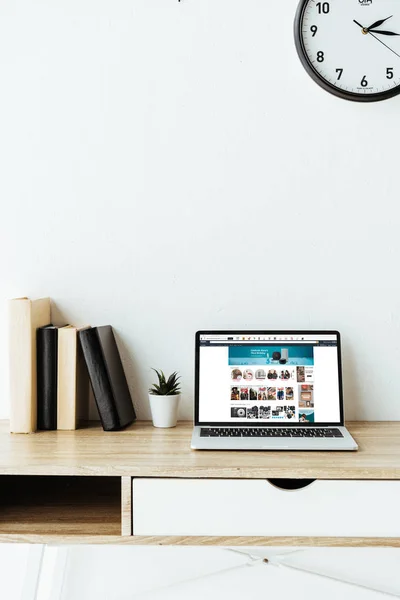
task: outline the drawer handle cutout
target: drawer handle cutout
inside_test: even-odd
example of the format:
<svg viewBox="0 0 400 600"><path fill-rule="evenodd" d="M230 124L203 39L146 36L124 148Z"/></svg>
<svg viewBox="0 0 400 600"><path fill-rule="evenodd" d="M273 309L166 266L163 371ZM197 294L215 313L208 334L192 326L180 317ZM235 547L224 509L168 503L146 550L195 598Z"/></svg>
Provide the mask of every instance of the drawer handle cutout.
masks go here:
<svg viewBox="0 0 400 600"><path fill-rule="evenodd" d="M307 487L314 483L315 479L288 479L280 478L282 479L275 478L273 479L267 479L268 482L275 487L281 490L290 491L294 491L302 489Z"/></svg>

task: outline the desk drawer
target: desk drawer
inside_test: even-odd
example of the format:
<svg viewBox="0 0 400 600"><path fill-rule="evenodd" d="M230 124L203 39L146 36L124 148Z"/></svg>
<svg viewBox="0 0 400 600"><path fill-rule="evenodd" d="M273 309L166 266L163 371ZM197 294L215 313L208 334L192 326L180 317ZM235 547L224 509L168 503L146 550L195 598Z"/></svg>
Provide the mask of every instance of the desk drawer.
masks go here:
<svg viewBox="0 0 400 600"><path fill-rule="evenodd" d="M296 490L282 490L266 480L158 479L133 479L133 535L187 536L324 536L347 537L400 537L400 481L316 480L306 487Z"/></svg>

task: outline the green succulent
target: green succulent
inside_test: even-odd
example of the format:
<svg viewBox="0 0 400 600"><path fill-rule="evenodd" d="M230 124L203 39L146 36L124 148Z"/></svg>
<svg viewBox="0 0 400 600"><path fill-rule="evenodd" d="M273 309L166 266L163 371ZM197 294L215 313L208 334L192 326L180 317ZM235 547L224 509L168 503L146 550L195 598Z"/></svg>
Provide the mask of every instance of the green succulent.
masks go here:
<svg viewBox="0 0 400 600"><path fill-rule="evenodd" d="M180 393L180 385L179 381L180 377L177 372L171 374L167 380L162 370L159 371L155 369L151 369L157 373L158 379L158 384L154 384L149 390L150 395L176 395Z"/></svg>

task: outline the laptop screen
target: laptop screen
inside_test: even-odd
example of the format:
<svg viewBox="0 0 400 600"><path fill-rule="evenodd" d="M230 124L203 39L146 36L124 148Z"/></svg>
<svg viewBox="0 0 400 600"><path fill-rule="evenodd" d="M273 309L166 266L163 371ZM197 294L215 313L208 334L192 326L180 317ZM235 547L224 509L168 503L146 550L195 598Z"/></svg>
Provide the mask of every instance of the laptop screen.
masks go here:
<svg viewBox="0 0 400 600"><path fill-rule="evenodd" d="M291 332L219 332L199 332L197 340L196 397L196 424L254 425L265 424L341 424L342 418L340 359L340 335L336 332Z"/></svg>

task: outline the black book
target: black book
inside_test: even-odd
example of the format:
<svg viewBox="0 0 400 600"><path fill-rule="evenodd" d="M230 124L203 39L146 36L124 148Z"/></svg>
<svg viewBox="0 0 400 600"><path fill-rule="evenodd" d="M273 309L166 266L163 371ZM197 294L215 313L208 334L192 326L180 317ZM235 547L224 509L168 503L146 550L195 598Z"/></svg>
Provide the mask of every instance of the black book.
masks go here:
<svg viewBox="0 0 400 600"><path fill-rule="evenodd" d="M103 429L107 431L115 431L124 428L135 420L136 416L119 352L111 326L102 326L85 329L79 332L79 338L87 367L92 388Z"/></svg>
<svg viewBox="0 0 400 600"><path fill-rule="evenodd" d="M58 328L52 325L48 325L43 327L38 328L36 334L37 356L37 426L39 430L53 430L57 429L57 365L58 343Z"/></svg>

